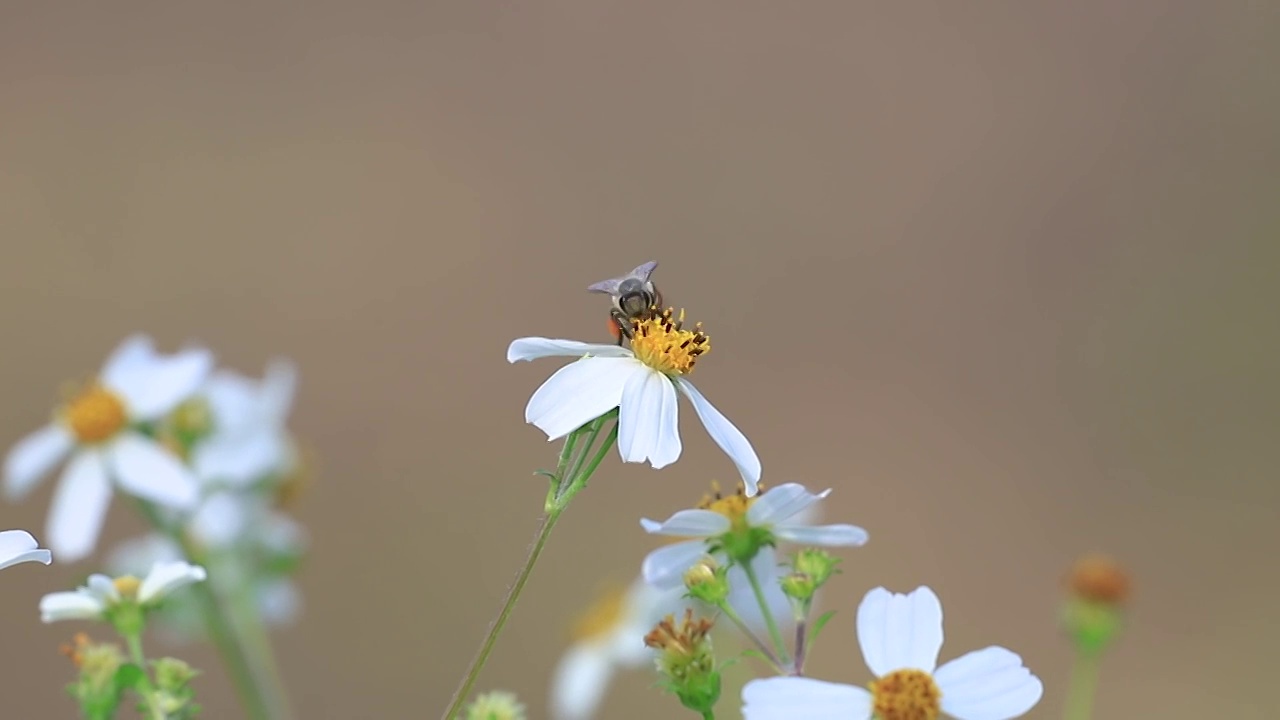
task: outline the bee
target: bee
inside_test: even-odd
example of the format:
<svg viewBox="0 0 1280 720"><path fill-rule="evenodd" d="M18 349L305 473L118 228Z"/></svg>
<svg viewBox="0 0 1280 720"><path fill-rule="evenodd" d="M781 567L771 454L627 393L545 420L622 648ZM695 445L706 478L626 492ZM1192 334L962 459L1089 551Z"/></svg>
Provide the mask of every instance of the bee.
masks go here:
<svg viewBox="0 0 1280 720"><path fill-rule="evenodd" d="M663 297L654 284L649 278L657 265L657 261L651 261L638 266L626 275L596 283L588 287L588 291L611 295L613 306L610 311L610 331L618 345L622 344L624 338L630 340L633 333L633 320L644 319L649 315L653 308L661 306Z"/></svg>

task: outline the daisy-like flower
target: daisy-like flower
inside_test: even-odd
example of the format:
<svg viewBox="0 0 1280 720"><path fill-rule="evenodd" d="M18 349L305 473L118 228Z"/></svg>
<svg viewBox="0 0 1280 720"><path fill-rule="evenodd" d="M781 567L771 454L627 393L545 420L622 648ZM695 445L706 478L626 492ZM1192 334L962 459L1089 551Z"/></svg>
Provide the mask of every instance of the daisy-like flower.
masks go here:
<svg viewBox="0 0 1280 720"><path fill-rule="evenodd" d="M644 637L665 614L677 612L681 604L683 589L662 591L649 586L642 581L636 581L627 591L611 592L590 608L574 630L576 640L560 661L555 671L550 694L551 716L557 720L585 720L594 716L604 696L614 672L620 668L637 667L651 661L657 654L645 646Z"/></svg>
<svg viewBox="0 0 1280 720"><path fill-rule="evenodd" d="M41 620L46 623L64 620L93 620L106 618L116 606L129 603L144 607L155 605L177 589L207 579L204 568L181 561L156 563L142 581L133 576L122 576L114 580L102 574L94 574L89 577L87 584L71 592L58 592L45 595L40 602Z"/></svg>
<svg viewBox="0 0 1280 720"><path fill-rule="evenodd" d="M112 496L112 481L123 491L169 508L187 509L197 501L197 484L192 474L175 455L137 429L139 425L159 420L194 392L204 381L213 363L209 351L191 348L169 356L157 354L149 337L138 335L127 339L111 354L96 380L62 407L51 424L22 439L8 454L5 464L5 489L10 498L21 497L66 456L71 455L51 504L47 530L49 544L60 560L73 561L86 557L94 548Z"/></svg>
<svg viewBox="0 0 1280 720"><path fill-rule="evenodd" d="M295 364L286 360L276 360L269 363L262 379L255 380L231 371L219 370L210 378L201 395L208 405L214 432L199 441L192 454L192 465L203 484L219 483L242 488L271 476L281 475L291 470L295 460L292 438L285 426L298 382Z"/></svg>
<svg viewBox="0 0 1280 720"><path fill-rule="evenodd" d="M0 569L26 562L40 562L46 565L50 565L52 558L51 552L46 549L40 549L36 540L30 533L21 530L0 531Z"/></svg>
<svg viewBox="0 0 1280 720"><path fill-rule="evenodd" d="M677 317L670 311L633 321L634 334L629 348L539 337L521 338L511 344L506 355L509 362L550 357L576 357L581 358L557 371L533 394L526 408L526 421L545 431L550 441L561 438L615 408L619 409L618 448L624 462L648 462L657 469L677 461L683 449L678 429L678 391L688 398L710 436L735 464L750 494L754 494L761 472L760 461L746 437L687 380L698 358L710 349L709 341L699 325L692 330L683 329L683 311Z"/></svg>
<svg viewBox="0 0 1280 720"><path fill-rule="evenodd" d="M646 581L659 588L671 588L681 584L685 572L705 554L726 556L739 564L749 562L765 549L781 541L824 546L861 546L868 540L866 530L849 524L814 525L809 521L811 508L832 491L813 494L800 484L789 483L768 489L753 497L748 496L741 487L736 494L724 496L717 490L703 499L696 508L679 511L662 523L641 519L642 527L650 534L692 538L665 546L651 552L643 562L643 574Z"/></svg>
<svg viewBox="0 0 1280 720"><path fill-rule="evenodd" d="M881 587L867 593L857 612L857 633L865 661L877 678L865 688L798 677L777 677L751 681L742 690L745 720L871 720L936 720L944 714L962 720L1006 720L1023 715L1038 703L1044 690L1041 681L1024 666L1019 655L996 645L968 653L937 668L937 658L943 641L942 612L938 597L926 586L906 595L894 594Z"/></svg>

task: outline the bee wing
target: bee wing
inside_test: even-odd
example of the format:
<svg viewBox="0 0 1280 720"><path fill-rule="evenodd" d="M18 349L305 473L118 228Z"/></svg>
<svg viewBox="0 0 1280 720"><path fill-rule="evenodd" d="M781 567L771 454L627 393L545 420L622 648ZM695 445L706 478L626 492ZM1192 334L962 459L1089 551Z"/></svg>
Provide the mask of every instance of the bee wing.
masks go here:
<svg viewBox="0 0 1280 720"><path fill-rule="evenodd" d="M618 297L620 285L624 280L632 278L638 279L643 283L648 282L649 278L657 265L657 261L651 261L638 266L626 275L594 283L586 289L590 292L603 293Z"/></svg>

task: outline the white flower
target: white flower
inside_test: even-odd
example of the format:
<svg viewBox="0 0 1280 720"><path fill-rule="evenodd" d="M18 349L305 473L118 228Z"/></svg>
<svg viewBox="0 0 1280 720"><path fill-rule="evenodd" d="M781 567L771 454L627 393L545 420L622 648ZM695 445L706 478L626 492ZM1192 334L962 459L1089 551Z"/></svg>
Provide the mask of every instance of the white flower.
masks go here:
<svg viewBox="0 0 1280 720"><path fill-rule="evenodd" d="M747 438L699 392L686 377L706 342L701 332L682 330L676 320L664 315L641 323L647 334L637 333L629 348L536 337L518 339L511 344L506 355L509 362L557 356L581 358L557 371L533 394L526 408L525 420L543 430L551 441L563 437L616 407L619 411L618 448L624 462L648 462L657 469L677 461L683 449L678 428L677 389L689 399L708 433L735 464L750 494L754 494L761 472L761 463Z"/></svg>
<svg viewBox="0 0 1280 720"><path fill-rule="evenodd" d="M112 496L112 481L127 493L170 508L187 509L197 501L197 487L192 473L169 451L133 428L136 424L158 420L192 394L204 380L213 362L209 351L191 348L169 356L157 354L149 337L138 335L126 339L109 357L95 383L64 406L53 423L21 440L8 454L5 464L5 490L11 498L21 497L66 456L71 454L50 508L47 531L49 545L61 560L75 561L92 553Z"/></svg>
<svg viewBox="0 0 1280 720"><path fill-rule="evenodd" d="M646 581L660 588L676 587L682 584L684 573L714 546L722 547L733 544L723 539L733 534L752 542L751 554L761 549L765 539L781 540L810 545L833 546L862 546L868 539L865 529L847 524L812 526L809 513L810 507L830 494L830 489L815 495L799 484L789 483L768 489L755 497L745 497L741 492L734 496L707 498L697 508L679 511L660 524L647 518L641 520L642 527L650 534L694 538L655 549L643 561L643 574Z"/></svg>
<svg viewBox="0 0 1280 720"><path fill-rule="evenodd" d="M27 562L40 562L46 565L50 564L52 559L51 552L46 549L39 549L37 541L30 533L21 530L0 531L0 569L6 568L16 564Z"/></svg>
<svg viewBox="0 0 1280 720"><path fill-rule="evenodd" d="M869 592L858 609L857 632L865 662L878 679L867 688L796 677L779 677L751 681L742 690L745 720L869 720L936 719L942 713L963 720L1005 720L1023 715L1038 703L1044 690L1041 681L1026 668L1018 655L998 645L976 650L936 668L938 654L943 641L942 610L936 595L926 586L907 595L893 594L881 587Z"/></svg>
<svg viewBox="0 0 1280 720"><path fill-rule="evenodd" d="M206 572L203 567L191 565L184 561L158 562L140 583L134 577L126 576L113 580L105 575L95 574L90 576L86 585L72 592L58 592L45 595L40 602L42 621L46 623L77 619L102 619L112 607L127 600L143 606L154 605L179 588L206 579Z"/></svg>
<svg viewBox="0 0 1280 720"><path fill-rule="evenodd" d="M201 393L209 406L215 432L199 442L192 453L192 465L202 483L219 483L240 487L289 471L294 463L293 443L285 424L292 405L297 381L296 366L287 360L275 360L268 364L262 380L254 380L234 372L223 370L214 373Z"/></svg>
<svg viewBox="0 0 1280 720"><path fill-rule="evenodd" d="M652 659L656 654L644 645L644 637L663 616L677 611L683 591L660 591L638 580L624 593L611 594L589 611L577 631L578 639L562 658L555 671L550 694L551 716L557 720L585 720L594 716L603 698L614 671L622 667L637 667Z"/></svg>

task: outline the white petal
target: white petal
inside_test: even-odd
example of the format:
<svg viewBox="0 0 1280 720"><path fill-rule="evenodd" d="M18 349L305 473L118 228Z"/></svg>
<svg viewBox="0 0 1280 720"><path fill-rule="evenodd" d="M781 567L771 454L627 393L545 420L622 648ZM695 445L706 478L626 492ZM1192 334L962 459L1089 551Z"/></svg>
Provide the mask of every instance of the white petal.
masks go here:
<svg viewBox="0 0 1280 720"><path fill-rule="evenodd" d="M618 445L619 451L624 462L643 462L648 460L656 470L677 460L682 450L678 430L678 408L676 391L670 380L663 374L651 370L647 372L633 372L624 387L620 403Z"/></svg>
<svg viewBox="0 0 1280 720"><path fill-rule="evenodd" d="M834 524L821 526L801 526L781 525L774 528L774 535L780 539L799 544L826 546L857 547L866 544L869 535L863 528L847 524Z"/></svg>
<svg viewBox="0 0 1280 720"><path fill-rule="evenodd" d="M183 558L182 550L172 539L155 532L121 542L109 553L106 567L115 575L132 575L140 577L146 574L156 563L178 560Z"/></svg>
<svg viewBox="0 0 1280 720"><path fill-rule="evenodd" d="M257 593L257 606L262 620L269 625L284 625L293 622L301 612L302 601L300 592L292 582L286 579L280 579L273 581L268 581L259 587Z"/></svg>
<svg viewBox="0 0 1280 720"><path fill-rule="evenodd" d="M20 440L10 451L6 457L4 471L5 492L10 499L19 499L34 487L56 464L62 460L74 445L74 438L65 428L55 423L40 429Z"/></svg>
<svg viewBox="0 0 1280 720"><path fill-rule="evenodd" d="M94 573L89 576L85 586L79 589L79 591L88 593L106 605L114 604L121 600L121 595L110 577L100 573Z"/></svg>
<svg viewBox="0 0 1280 720"><path fill-rule="evenodd" d="M650 552L645 558L642 565L642 572L645 582L657 588L664 589L679 587L683 584L683 574L706 553L706 544L700 540L690 540L667 545Z"/></svg>
<svg viewBox="0 0 1280 720"><path fill-rule="evenodd" d="M170 356L158 356L149 363L141 380L132 378L124 385L113 388L123 396L132 418L143 420L157 419L194 394L205 381L213 366L213 356L209 351L202 349L187 349Z"/></svg>
<svg viewBox="0 0 1280 720"><path fill-rule="evenodd" d="M507 352L507 360L512 363L523 360L528 361L548 357L581 357L587 355L598 357L633 357L633 353L628 349L615 345L593 344L570 340L529 337L515 340L511 343Z"/></svg>
<svg viewBox="0 0 1280 720"><path fill-rule="evenodd" d="M47 538L50 548L59 558L60 562L74 562L89 555L93 550L101 530L112 494L103 458L96 450L81 450L68 463L52 499L47 530Z"/></svg>
<svg viewBox="0 0 1280 720"><path fill-rule="evenodd" d="M648 372L648 368L637 361L627 358L586 358L565 366L552 375L530 398L525 414L526 421L538 427L548 435L550 441L566 435L618 406L623 394L623 388L631 375L640 372Z"/></svg>
<svg viewBox="0 0 1280 720"><path fill-rule="evenodd" d="M141 334L135 334L122 341L111 353L101 369L99 379L107 387L127 397L133 394L142 394L149 373L157 358L152 339L148 336Z"/></svg>
<svg viewBox="0 0 1280 720"><path fill-rule="evenodd" d="M210 376L202 389L201 394L207 403L219 435L228 434L234 435L252 430L260 418L260 391L257 383L249 378L231 370L219 370Z"/></svg>
<svg viewBox="0 0 1280 720"><path fill-rule="evenodd" d="M244 534L248 520L247 510L238 493L218 491L205 498L200 504L187 526L192 535L202 544L214 548L223 548L232 544Z"/></svg>
<svg viewBox="0 0 1280 720"><path fill-rule="evenodd" d="M196 447L191 459L192 471L201 483L219 482L239 487L245 487L287 467L291 457L283 436L268 431L233 435L216 434L202 442Z"/></svg>
<svg viewBox="0 0 1280 720"><path fill-rule="evenodd" d="M898 669L917 669L932 673L936 665L937 656L943 642L942 610L937 597L929 587L921 586L908 595L890 593L886 588L876 588L868 593L858 608L857 625L858 638L866 663L878 678Z"/></svg>
<svg viewBox="0 0 1280 720"><path fill-rule="evenodd" d="M747 522L753 526L765 526L784 522L802 512L810 506L829 495L830 489L818 494L811 493L802 485L795 483L788 483L767 489L749 508L747 514Z"/></svg>
<svg viewBox="0 0 1280 720"><path fill-rule="evenodd" d="M680 388L693 404L696 412L710 436L735 464L744 482L747 496L755 496L761 474L761 464L752 446L742 433L722 414L704 398L687 379L681 377L676 379Z"/></svg>
<svg viewBox="0 0 1280 720"><path fill-rule="evenodd" d="M841 720L870 720L872 712L872 697L864 688L797 677L774 677L749 681L742 689L743 713L745 720Z"/></svg>
<svg viewBox="0 0 1280 720"><path fill-rule="evenodd" d="M179 509L191 509L198 501L198 488L196 480L190 470L177 458L154 441L134 433L124 433L111 443L105 450L114 478L123 490L137 497L152 501L164 506Z"/></svg>
<svg viewBox="0 0 1280 720"><path fill-rule="evenodd" d="M677 512L664 522L659 523L646 519L641 520L642 527L650 534L684 537L711 537L721 535L730 529L731 523L724 515L708 510L690 509Z"/></svg>
<svg viewBox="0 0 1280 720"><path fill-rule="evenodd" d="M969 653L945 664L933 674L942 695L942 710L961 720L1006 720L1023 715L1038 703L1043 693L1043 686L1040 680L1027 669L1018 655L1002 647L994 646Z"/></svg>
<svg viewBox="0 0 1280 720"><path fill-rule="evenodd" d="M555 671L550 694L551 716L557 720L585 720L594 716L606 691L613 672L608 656L599 649L589 645L572 647L560 661Z"/></svg>
<svg viewBox="0 0 1280 720"><path fill-rule="evenodd" d="M52 593L44 595L39 604L42 622L47 623L65 620L96 619L100 617L106 608L98 599L86 593L77 591Z"/></svg>
<svg viewBox="0 0 1280 720"><path fill-rule="evenodd" d="M187 585L205 580L207 575L203 567L190 564L184 561L157 563L142 582L139 588L137 597L139 602L144 604L157 601L176 590Z"/></svg>
<svg viewBox="0 0 1280 720"><path fill-rule="evenodd" d="M24 562L40 562L46 565L50 564L52 558L49 549L38 549L38 543L30 533L21 530L0 531L0 569Z"/></svg>
<svg viewBox="0 0 1280 720"><path fill-rule="evenodd" d="M298 382L298 372L296 363L288 359L278 358L272 360L266 368L261 386L262 409L265 415L282 423L287 417L292 407Z"/></svg>

